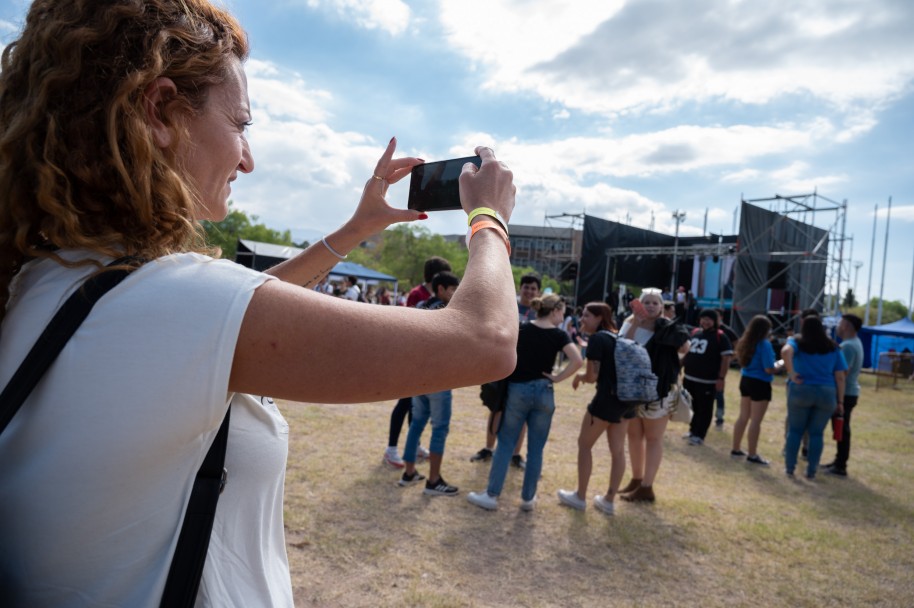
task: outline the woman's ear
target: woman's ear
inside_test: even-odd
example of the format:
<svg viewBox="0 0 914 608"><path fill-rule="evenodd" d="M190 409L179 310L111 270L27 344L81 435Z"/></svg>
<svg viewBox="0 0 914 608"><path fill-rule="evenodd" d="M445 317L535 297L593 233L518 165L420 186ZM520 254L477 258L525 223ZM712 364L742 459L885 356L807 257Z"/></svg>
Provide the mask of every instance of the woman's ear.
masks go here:
<svg viewBox="0 0 914 608"><path fill-rule="evenodd" d="M155 144L161 148L168 148L173 140L173 132L165 116L165 110L168 104L177 94L177 87L169 77L158 77L144 89L144 98L143 105L147 121L150 127Z"/></svg>

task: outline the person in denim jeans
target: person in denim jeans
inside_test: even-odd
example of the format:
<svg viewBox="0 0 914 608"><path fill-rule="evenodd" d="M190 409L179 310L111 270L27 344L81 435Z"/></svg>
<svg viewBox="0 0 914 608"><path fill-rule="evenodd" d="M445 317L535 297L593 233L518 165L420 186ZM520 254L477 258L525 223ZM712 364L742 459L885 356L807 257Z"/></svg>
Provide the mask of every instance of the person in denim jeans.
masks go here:
<svg viewBox="0 0 914 608"><path fill-rule="evenodd" d="M808 460L806 478L814 479L823 449L823 432L833 413L842 414L847 364L839 347L825 332L821 319L817 317L808 317L802 321L800 338L790 338L781 351L790 383L787 395L788 422L789 428L785 451L785 470L788 476L793 476L803 435L809 432Z"/></svg>
<svg viewBox="0 0 914 608"><path fill-rule="evenodd" d="M452 392L448 390L413 397L411 407L412 419L410 424L403 456L404 472L398 483L401 486L410 486L426 478L416 471L415 466L420 438L430 418L431 419L432 435L429 450L429 475L425 486L424 495L455 496L458 492L458 488L447 483L440 474L440 470L451 417ZM453 296L459 284L459 277L448 271L441 271L432 278L433 296L416 307L431 310L439 310L445 307Z"/></svg>
<svg viewBox="0 0 914 608"><path fill-rule="evenodd" d="M508 390L505 408L497 435L497 443L493 458L486 492L468 494L468 501L483 508L492 510L497 508L497 499L502 490L515 445L525 424L527 425L527 462L524 474L521 508L528 511L533 509L543 462L543 451L548 438L555 406L553 383L560 382L574 374L583 363L579 350L560 326L563 320L565 305L559 296L551 294L533 300L532 305L537 313L536 321L521 323L517 346L517 366L508 379ZM553 375L552 370L558 352L563 352L570 361L561 373Z"/></svg>

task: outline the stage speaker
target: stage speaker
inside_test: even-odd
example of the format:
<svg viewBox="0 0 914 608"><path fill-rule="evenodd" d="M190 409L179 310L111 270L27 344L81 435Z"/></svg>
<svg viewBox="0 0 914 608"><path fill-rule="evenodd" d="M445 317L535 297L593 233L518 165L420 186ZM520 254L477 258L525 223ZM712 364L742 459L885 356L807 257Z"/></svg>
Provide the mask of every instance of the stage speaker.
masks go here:
<svg viewBox="0 0 914 608"><path fill-rule="evenodd" d="M773 262L768 262L767 269L767 285L769 289L786 289L787 287L788 272L786 271L787 267L787 263L783 262Z"/></svg>

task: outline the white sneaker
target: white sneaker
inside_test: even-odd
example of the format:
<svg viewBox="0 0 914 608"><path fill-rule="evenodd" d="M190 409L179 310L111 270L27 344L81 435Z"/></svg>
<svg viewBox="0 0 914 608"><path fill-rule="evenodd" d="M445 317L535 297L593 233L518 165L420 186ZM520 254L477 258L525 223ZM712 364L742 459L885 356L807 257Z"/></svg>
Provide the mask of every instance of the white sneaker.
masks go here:
<svg viewBox="0 0 914 608"><path fill-rule="evenodd" d="M487 510L497 510L497 497L491 496L486 492L475 493L474 491L467 494L467 499L470 503Z"/></svg>
<svg viewBox="0 0 914 608"><path fill-rule="evenodd" d="M556 493L561 503L577 510L584 511L586 508L586 502L578 497L576 491L560 490Z"/></svg>
<svg viewBox="0 0 914 608"><path fill-rule="evenodd" d="M417 461L427 460L430 456L429 451L425 448L421 446L418 446L416 455Z"/></svg>
<svg viewBox="0 0 914 608"><path fill-rule="evenodd" d="M608 516L614 516L614 502L605 499L603 495L596 495L593 500L595 508L601 511Z"/></svg>
<svg viewBox="0 0 914 608"><path fill-rule="evenodd" d="M396 448L388 448L384 454L383 460L386 465L394 469L400 469L404 468L405 464L401 457L399 455Z"/></svg>
<svg viewBox="0 0 914 608"><path fill-rule="evenodd" d="M520 505L520 509L527 512L533 511L535 509L536 499L536 495L529 501L522 500Z"/></svg>

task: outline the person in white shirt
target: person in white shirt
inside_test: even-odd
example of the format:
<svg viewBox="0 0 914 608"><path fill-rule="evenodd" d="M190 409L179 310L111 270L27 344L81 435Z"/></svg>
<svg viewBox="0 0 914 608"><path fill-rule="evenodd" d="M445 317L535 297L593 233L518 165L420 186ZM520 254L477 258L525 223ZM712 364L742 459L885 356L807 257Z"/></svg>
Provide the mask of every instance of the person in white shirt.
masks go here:
<svg viewBox="0 0 914 608"><path fill-rule="evenodd" d="M0 591L4 606L159 606L196 473L231 404L226 463L228 482L220 498L196 606L292 606L292 588L284 541L282 499L289 429L273 399L317 403L360 403L483 383L507 376L515 368L517 323L506 237L495 223L472 236L464 278L447 308L434 314L397 307L372 307L320 296L311 289L345 254L392 223L420 219L419 211L392 208L385 199L389 185L407 176L420 159L394 156L397 142L392 138L366 181L353 217L297 256L262 274L207 255L200 222L225 218L233 180L255 169L245 133L252 117L243 64L248 55L248 38L233 16L204 0L117 3L33 0L21 35L6 48L0 81L0 271L0 387L5 387L63 300L114 259L132 255L144 263L102 297L0 435ZM513 175L489 148L477 147L482 166L465 165L459 180L461 204L468 213L483 205L509 220L514 205ZM397 343L397 358L358 345ZM339 383L339 370L360 369L361 382Z"/></svg>

